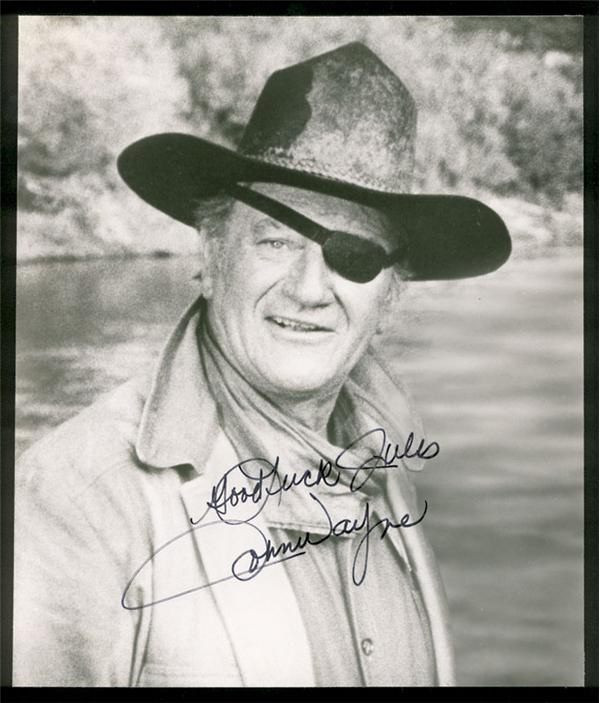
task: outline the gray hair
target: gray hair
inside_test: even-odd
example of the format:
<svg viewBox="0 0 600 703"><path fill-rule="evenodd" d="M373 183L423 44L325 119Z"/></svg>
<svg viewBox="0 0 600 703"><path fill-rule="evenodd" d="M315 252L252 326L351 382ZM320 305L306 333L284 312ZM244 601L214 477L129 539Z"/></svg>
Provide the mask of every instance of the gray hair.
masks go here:
<svg viewBox="0 0 600 703"><path fill-rule="evenodd" d="M231 215L236 202L234 198L226 194L219 194L202 200L195 211L195 226L200 239L199 256L201 263L201 269L194 277L200 280L205 278L209 257L209 249L211 248L218 253L217 261L220 267L222 260L222 249L221 245L224 240L225 228Z"/></svg>
<svg viewBox="0 0 600 703"><path fill-rule="evenodd" d="M236 201L232 196L225 194L219 194L212 197L202 200L198 206L195 213L195 226L198 232L209 239L222 235L224 227L232 211Z"/></svg>

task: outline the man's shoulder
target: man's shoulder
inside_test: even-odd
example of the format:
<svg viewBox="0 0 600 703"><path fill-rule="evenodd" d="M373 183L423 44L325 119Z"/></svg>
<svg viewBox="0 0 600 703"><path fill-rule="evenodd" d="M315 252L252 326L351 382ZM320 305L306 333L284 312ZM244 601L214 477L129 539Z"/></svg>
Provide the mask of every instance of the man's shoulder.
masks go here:
<svg viewBox="0 0 600 703"><path fill-rule="evenodd" d="M137 467L135 444L139 425L150 384L149 376L143 375L132 379L102 396L91 405L55 428L25 451L19 458L16 469L16 479L18 488L30 484L40 485L57 482L63 491L74 495L83 491L102 477L109 478L119 470L126 471Z"/></svg>

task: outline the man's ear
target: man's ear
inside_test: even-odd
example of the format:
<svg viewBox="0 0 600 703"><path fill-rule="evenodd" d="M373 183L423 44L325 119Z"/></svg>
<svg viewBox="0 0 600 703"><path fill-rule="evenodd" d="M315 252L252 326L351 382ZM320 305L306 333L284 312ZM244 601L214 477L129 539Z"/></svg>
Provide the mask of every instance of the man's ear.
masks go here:
<svg viewBox="0 0 600 703"><path fill-rule="evenodd" d="M393 273L384 299L380 309L379 317L376 328L376 334L381 334L387 332L392 326L399 307L401 297L406 285L401 280L397 274Z"/></svg>
<svg viewBox="0 0 600 703"><path fill-rule="evenodd" d="M217 263L214 242L202 234L201 244L199 253L200 265L200 271L193 277L200 281L200 293L203 298L210 299L213 293L213 283L214 267Z"/></svg>
<svg viewBox="0 0 600 703"><path fill-rule="evenodd" d="M204 273L202 276L201 293L203 298L208 299L212 298L213 290L213 279L208 266Z"/></svg>
<svg viewBox="0 0 600 703"><path fill-rule="evenodd" d="M392 313L391 304L386 301L380 314L378 322L375 330L376 334L382 334L388 330L392 323Z"/></svg>

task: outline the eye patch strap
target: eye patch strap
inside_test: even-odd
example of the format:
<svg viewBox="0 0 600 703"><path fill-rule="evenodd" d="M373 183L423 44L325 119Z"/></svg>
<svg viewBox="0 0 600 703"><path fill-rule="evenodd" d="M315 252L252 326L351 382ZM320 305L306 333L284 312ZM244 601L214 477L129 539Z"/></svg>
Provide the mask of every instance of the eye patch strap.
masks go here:
<svg viewBox="0 0 600 703"><path fill-rule="evenodd" d="M331 231L291 208L256 191L238 185L234 184L227 186L227 192L232 196L255 209L260 211L314 241L322 246L330 236Z"/></svg>

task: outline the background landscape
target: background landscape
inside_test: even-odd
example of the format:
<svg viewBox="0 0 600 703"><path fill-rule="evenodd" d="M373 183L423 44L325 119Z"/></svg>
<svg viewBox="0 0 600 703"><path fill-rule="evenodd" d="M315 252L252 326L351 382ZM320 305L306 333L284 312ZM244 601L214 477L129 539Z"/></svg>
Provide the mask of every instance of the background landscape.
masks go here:
<svg viewBox="0 0 600 703"><path fill-rule="evenodd" d="M276 69L354 40L365 41L400 77L415 96L419 109L416 192L460 193L480 198L503 215L514 241L510 261L493 275L461 281L410 284L396 325L378 342L394 367L408 381L431 437L440 443L440 456L416 479L420 494L430 502L426 528L438 555L449 594L460 685L579 685L583 682L582 231L582 20L576 17L24 17L20 18L16 455L52 428L127 378L152 364L176 318L196 296L195 233L144 204L119 181L114 159L129 142L157 131L185 131L234 147L267 76Z"/></svg>
<svg viewBox="0 0 600 703"><path fill-rule="evenodd" d="M394 17L23 17L20 24L19 107L19 260L53 256L93 256L195 250L194 234L154 212L129 192L117 175L114 159L124 147L136 139L160 131L185 131L234 147L265 80L272 71L352 40L363 40L400 76L415 97L419 108L416 192L453 192L484 197L501 212L524 247L581 244L582 134L582 20L576 17L455 18Z"/></svg>

